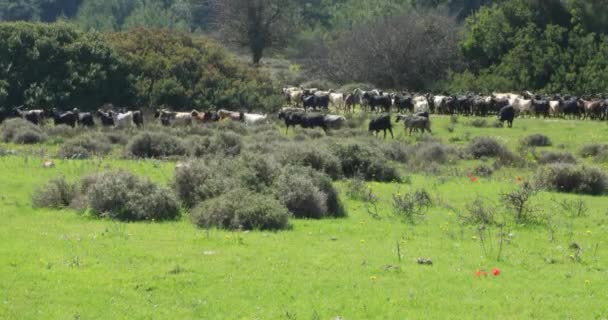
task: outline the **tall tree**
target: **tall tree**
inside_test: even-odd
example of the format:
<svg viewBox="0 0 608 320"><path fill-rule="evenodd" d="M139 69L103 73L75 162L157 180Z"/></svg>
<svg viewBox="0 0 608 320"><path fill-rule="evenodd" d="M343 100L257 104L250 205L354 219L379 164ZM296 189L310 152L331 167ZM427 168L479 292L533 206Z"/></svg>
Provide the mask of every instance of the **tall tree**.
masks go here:
<svg viewBox="0 0 608 320"><path fill-rule="evenodd" d="M214 12L215 22L223 41L227 41L249 49L253 63L258 65L266 50L285 43L290 32L297 20L297 9L292 0L209 0L211 8Z"/></svg>

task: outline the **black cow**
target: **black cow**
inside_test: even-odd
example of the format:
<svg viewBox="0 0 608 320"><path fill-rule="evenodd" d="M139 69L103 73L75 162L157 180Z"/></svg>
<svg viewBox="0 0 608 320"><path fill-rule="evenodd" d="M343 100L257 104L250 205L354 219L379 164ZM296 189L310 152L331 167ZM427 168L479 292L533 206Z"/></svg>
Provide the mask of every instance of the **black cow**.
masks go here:
<svg viewBox="0 0 608 320"><path fill-rule="evenodd" d="M313 128L318 127L322 128L326 133L328 129L324 114L314 113L307 113L295 112L291 113L287 112L279 112L279 119L283 119L285 123L286 127L286 134L290 126L294 126L299 125L304 128Z"/></svg>
<svg viewBox="0 0 608 320"><path fill-rule="evenodd" d="M383 115L371 120L369 124L368 129L369 132L373 132L377 135L379 131L384 131L384 139L386 139L386 131L388 130L390 133L392 138L394 138L394 136L392 130L392 126L391 122L390 115Z"/></svg>
<svg viewBox="0 0 608 320"><path fill-rule="evenodd" d="M549 116L550 106L550 104L548 100L542 99L533 99L532 102L532 110L536 117L542 116L546 118L547 117Z"/></svg>
<svg viewBox="0 0 608 320"><path fill-rule="evenodd" d="M394 104L398 111L398 112L402 112L405 110L410 111L408 112L413 112L414 108L414 105L412 100L412 96L408 95L399 95L399 94L394 97Z"/></svg>
<svg viewBox="0 0 608 320"><path fill-rule="evenodd" d="M515 110L513 106L511 104L500 109L498 117L501 124L507 121L509 129L510 128L512 128L513 121L515 117Z"/></svg>
<svg viewBox="0 0 608 320"><path fill-rule="evenodd" d="M302 96L302 100L303 106L305 110L309 108L316 109L328 109L329 105L330 99L328 95L322 95L318 96L318 95L311 94L309 95L304 95Z"/></svg>
<svg viewBox="0 0 608 320"><path fill-rule="evenodd" d="M390 108L392 104L392 99L388 96L380 95L376 95L369 92L366 92L363 96L363 98L367 101L367 105L369 105L371 111L377 110L376 109L376 107L382 107L385 113L386 112L390 112Z"/></svg>
<svg viewBox="0 0 608 320"><path fill-rule="evenodd" d="M51 109L51 114L53 118L55 126L61 125L62 124L70 126L73 128L76 126L77 118L76 114L74 112L70 111L64 112L60 112L55 108Z"/></svg>
<svg viewBox="0 0 608 320"><path fill-rule="evenodd" d="M583 110L581 106L578 101L578 97L566 97L566 99L562 99L559 101L560 105L560 107L565 117L575 118L580 118Z"/></svg>
<svg viewBox="0 0 608 320"><path fill-rule="evenodd" d="M136 110L138 111L133 111L133 123L139 128L143 127L144 123L144 119L143 112L140 110Z"/></svg>
<svg viewBox="0 0 608 320"><path fill-rule="evenodd" d="M107 127L114 126L115 124L113 115L113 111L106 111L99 109L97 112L97 114L100 118L102 125L102 126Z"/></svg>
<svg viewBox="0 0 608 320"><path fill-rule="evenodd" d="M76 116L77 122L80 127L94 127L95 125L93 114L90 112L80 112L78 108L74 108L72 111Z"/></svg>

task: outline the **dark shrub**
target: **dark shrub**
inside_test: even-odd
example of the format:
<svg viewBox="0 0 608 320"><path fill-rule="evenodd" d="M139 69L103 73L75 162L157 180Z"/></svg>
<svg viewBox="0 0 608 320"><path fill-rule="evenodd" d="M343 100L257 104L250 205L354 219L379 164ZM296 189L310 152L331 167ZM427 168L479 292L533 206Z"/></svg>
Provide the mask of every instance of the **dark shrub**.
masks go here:
<svg viewBox="0 0 608 320"><path fill-rule="evenodd" d="M124 145L128 144L129 140L128 136L123 132L116 131L112 132L106 132L102 134L105 136L109 143L116 145Z"/></svg>
<svg viewBox="0 0 608 320"><path fill-rule="evenodd" d="M473 171L474 175L484 177L490 177L493 173L494 170L489 166L485 164L481 164L477 166L473 169Z"/></svg>
<svg viewBox="0 0 608 320"><path fill-rule="evenodd" d="M386 157L391 160L403 163L407 163L410 158L410 154L412 151L407 144L400 142L393 142L386 144L382 144L381 148L385 156Z"/></svg>
<svg viewBox="0 0 608 320"><path fill-rule="evenodd" d="M212 161L194 161L182 164L176 168L172 186L177 196L184 207L191 208L198 203L217 196L235 187L237 183L234 178L230 175L231 171L227 168L224 168L216 162Z"/></svg>
<svg viewBox="0 0 608 320"><path fill-rule="evenodd" d="M512 162L515 160L515 156L508 150L506 146L499 142L495 139L490 137L477 137L469 144L465 151L467 153L472 157L476 159L487 157L495 157L506 163Z"/></svg>
<svg viewBox="0 0 608 320"><path fill-rule="evenodd" d="M384 182L393 181L400 181L400 177L396 168L389 163L383 156L381 151L359 142L352 142L344 144L339 144L335 146L335 152L340 160L343 172L346 177L352 177L360 175L367 180L372 180Z"/></svg>
<svg viewBox="0 0 608 320"><path fill-rule="evenodd" d="M173 193L167 188L159 186L148 180L141 179L134 175L123 171L116 172L108 172L97 174L88 180L86 199L92 213L97 216L107 217L111 219L125 221L156 220L168 220L177 218L180 214L180 210L179 205Z"/></svg>
<svg viewBox="0 0 608 320"><path fill-rule="evenodd" d="M608 144L603 144L596 143L592 144L584 145L580 152L580 155L585 158L590 157L595 157L596 161L603 162L607 162L608 160Z"/></svg>
<svg viewBox="0 0 608 320"><path fill-rule="evenodd" d="M480 128L488 127L488 124L486 119L484 118L475 118L469 122L469 125L473 127Z"/></svg>
<svg viewBox="0 0 608 320"><path fill-rule="evenodd" d="M544 151L537 157L537 161L539 164L562 163L576 164L577 162L576 158L570 153L566 152L562 152Z"/></svg>
<svg viewBox="0 0 608 320"><path fill-rule="evenodd" d="M220 132L214 139L212 144L212 148L215 153L223 154L229 156L234 156L239 155L243 147L242 137L234 132L226 131L228 132Z"/></svg>
<svg viewBox="0 0 608 320"><path fill-rule="evenodd" d="M30 122L20 118L14 118L4 121L0 126L0 135L3 142L14 142L15 137L20 133L26 131L34 131L42 135L42 130Z"/></svg>
<svg viewBox="0 0 608 320"><path fill-rule="evenodd" d="M45 134L40 132L39 130L25 129L24 130L18 131L16 133L13 139L13 142L19 144L33 144L40 143L46 141L47 138Z"/></svg>
<svg viewBox="0 0 608 320"><path fill-rule="evenodd" d="M251 230L257 229L262 230L277 230L289 228L289 219L290 215L289 211L272 196L259 194L245 189L235 189L218 197L204 202L197 206L192 212L192 218L194 223L198 226L204 228L216 227L218 228L234 230L238 229Z"/></svg>
<svg viewBox="0 0 608 320"><path fill-rule="evenodd" d="M322 192L314 183L314 181L311 177L293 170L286 168L277 179L277 195L280 202L288 208L296 218L308 218L319 219L328 215L327 199L327 195Z"/></svg>
<svg viewBox="0 0 608 320"><path fill-rule="evenodd" d="M186 154L186 148L181 139L165 133L159 132L142 132L135 136L126 147L129 155L141 158L160 158L172 156L181 156Z"/></svg>
<svg viewBox="0 0 608 320"><path fill-rule="evenodd" d="M103 156L108 154L112 148L107 139L106 136L98 134L90 134L71 139L61 145L57 156L61 158L78 159L84 159L89 158L92 156Z"/></svg>
<svg viewBox="0 0 608 320"><path fill-rule="evenodd" d="M208 136L192 136L186 140L185 144L188 148L188 155L195 157L201 157L212 153L211 147L213 143L212 138Z"/></svg>
<svg viewBox="0 0 608 320"><path fill-rule="evenodd" d="M298 143L300 144L288 145L279 149L279 156L280 162L285 165L289 164L294 165L308 166L316 170L324 172L335 180L342 176L342 169L340 161L337 156L330 152L324 145L316 143Z"/></svg>
<svg viewBox="0 0 608 320"><path fill-rule="evenodd" d="M425 166L431 163L440 164L447 164L451 157L451 155L456 154L454 149L439 142L431 142L429 143L419 143L411 149L414 151L414 156L412 160L412 164L419 167Z"/></svg>
<svg viewBox="0 0 608 320"><path fill-rule="evenodd" d="M42 187L36 189L32 197L32 203L35 208L50 208L59 209L69 207L72 202L76 197L77 193L77 189L75 184L66 181L64 177L60 177L51 180Z"/></svg>
<svg viewBox="0 0 608 320"><path fill-rule="evenodd" d="M549 146L553 145L549 137L541 134L532 134L522 139L522 144L529 146L540 147Z"/></svg>
<svg viewBox="0 0 608 320"><path fill-rule="evenodd" d="M608 175L598 168L562 163L557 163L541 167L538 171L536 177L536 181L538 185L547 189L560 192L599 195L608 192Z"/></svg>

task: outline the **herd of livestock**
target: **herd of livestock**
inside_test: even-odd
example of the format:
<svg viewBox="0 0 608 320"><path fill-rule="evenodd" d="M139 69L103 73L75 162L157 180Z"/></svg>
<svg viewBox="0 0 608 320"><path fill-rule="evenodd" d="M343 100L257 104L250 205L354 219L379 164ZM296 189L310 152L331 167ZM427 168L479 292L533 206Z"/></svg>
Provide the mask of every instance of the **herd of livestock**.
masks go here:
<svg viewBox="0 0 608 320"><path fill-rule="evenodd" d="M521 94L509 93L497 93L487 96L472 94L458 96L402 93L386 93L379 90L366 91L356 88L350 94L295 87L287 87L282 90L289 106L282 108L278 113L278 118L284 121L287 130L291 127L300 126L306 128L339 129L346 121L346 116L337 114L329 114L330 107L337 113L345 114L355 112L357 107L370 113L383 112L370 120L368 130L377 133L383 130L385 138L387 131L392 135L391 111L397 111L396 122L402 122L410 133L414 131L432 133L431 128L430 114L477 116L497 115L501 123L506 122L510 128L516 116L555 117L600 120L608 120L608 99L599 96L593 97L555 96L537 95L527 92ZM144 127L144 113L140 110L117 109L107 104L95 112L80 112L77 108L67 111L36 109L27 109L20 107L9 110L0 107L0 122L11 117L19 117L41 126L47 118L52 119L55 125L65 125L73 127L93 127L98 123L105 127ZM269 115L225 110L179 112L165 108L156 110L154 116L161 125L168 126L188 126L197 123L209 123L227 119L242 122L248 125L265 122Z"/></svg>

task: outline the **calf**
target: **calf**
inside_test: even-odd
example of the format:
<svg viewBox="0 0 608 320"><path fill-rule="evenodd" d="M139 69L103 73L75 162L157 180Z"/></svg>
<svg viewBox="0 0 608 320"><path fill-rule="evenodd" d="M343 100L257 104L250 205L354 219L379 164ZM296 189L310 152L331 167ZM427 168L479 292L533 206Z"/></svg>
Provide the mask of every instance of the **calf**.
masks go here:
<svg viewBox="0 0 608 320"><path fill-rule="evenodd" d="M379 131L384 131L384 139L386 139L386 131L388 130L390 133L392 138L394 138L390 116L391 115L383 115L371 120L369 124L368 129L369 132L373 132L377 135Z"/></svg>

